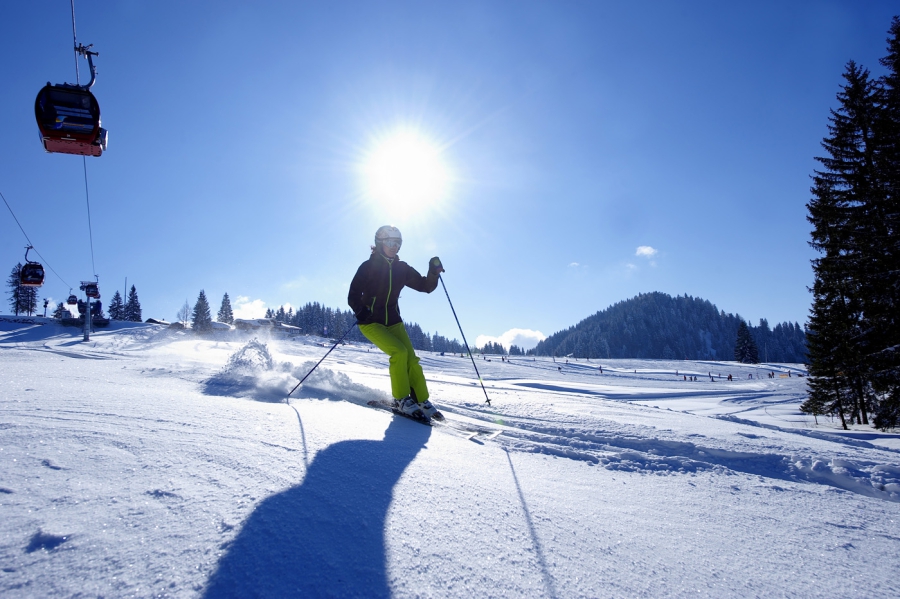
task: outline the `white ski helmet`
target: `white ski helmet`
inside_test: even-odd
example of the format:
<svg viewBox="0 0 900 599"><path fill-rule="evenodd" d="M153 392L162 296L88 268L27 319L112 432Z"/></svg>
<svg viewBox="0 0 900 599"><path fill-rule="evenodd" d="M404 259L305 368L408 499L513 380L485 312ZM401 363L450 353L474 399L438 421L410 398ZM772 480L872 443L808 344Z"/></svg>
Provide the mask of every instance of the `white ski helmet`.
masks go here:
<svg viewBox="0 0 900 599"><path fill-rule="evenodd" d="M396 227L390 225L386 225L381 227L376 231L375 240L376 245L383 245L387 243L387 245L391 246L395 245L398 250L402 244L402 236L400 232Z"/></svg>

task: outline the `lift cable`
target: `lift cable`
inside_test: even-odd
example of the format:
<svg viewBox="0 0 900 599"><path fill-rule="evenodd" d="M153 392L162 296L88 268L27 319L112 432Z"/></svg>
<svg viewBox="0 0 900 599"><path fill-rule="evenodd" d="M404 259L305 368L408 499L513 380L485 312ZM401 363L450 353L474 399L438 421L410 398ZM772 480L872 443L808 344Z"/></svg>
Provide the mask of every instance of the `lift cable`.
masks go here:
<svg viewBox="0 0 900 599"><path fill-rule="evenodd" d="M33 242L30 239L22 226L18 220L8 202L0 191L0 198L2 198L8 209L31 247L38 255L46 266L63 282L65 286L71 289L72 288L52 267L34 246Z"/></svg>
<svg viewBox="0 0 900 599"><path fill-rule="evenodd" d="M92 267L92 272L97 278L95 263L90 209L88 179L86 165L86 158L82 155L87 211ZM79 52L78 47L76 31L75 9L74 0L70 0L71 11L72 15L73 45L75 49L76 82L80 87L80 77L78 61Z"/></svg>
<svg viewBox="0 0 900 599"><path fill-rule="evenodd" d="M87 210L88 223L92 265L92 271L95 277L97 276L94 258L94 253L92 233L91 217L89 197L88 182L86 163L86 158L82 155L84 173Z"/></svg>
<svg viewBox="0 0 900 599"><path fill-rule="evenodd" d="M70 0L72 19L73 41L73 45L76 50L75 58L76 76L76 84L80 86L80 77L78 61L78 54L77 49L78 45L77 41L75 19L75 11L74 0Z"/></svg>

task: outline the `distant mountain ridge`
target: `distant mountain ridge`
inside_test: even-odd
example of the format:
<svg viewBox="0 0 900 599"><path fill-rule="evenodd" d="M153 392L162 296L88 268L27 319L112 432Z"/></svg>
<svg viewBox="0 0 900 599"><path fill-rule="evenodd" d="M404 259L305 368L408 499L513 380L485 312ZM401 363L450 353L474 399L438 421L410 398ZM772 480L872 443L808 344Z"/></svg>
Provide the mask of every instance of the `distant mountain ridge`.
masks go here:
<svg viewBox="0 0 900 599"><path fill-rule="evenodd" d="M690 359L733 360L738 328L742 320L740 316L721 311L707 300L686 295L673 297L661 292L652 292L619 302L583 320L570 328L553 334L542 341L529 353L534 355L599 359L606 358ZM757 326L747 324L758 347L760 361L802 363L806 362L806 333L798 323L781 323L771 329L764 318Z"/></svg>

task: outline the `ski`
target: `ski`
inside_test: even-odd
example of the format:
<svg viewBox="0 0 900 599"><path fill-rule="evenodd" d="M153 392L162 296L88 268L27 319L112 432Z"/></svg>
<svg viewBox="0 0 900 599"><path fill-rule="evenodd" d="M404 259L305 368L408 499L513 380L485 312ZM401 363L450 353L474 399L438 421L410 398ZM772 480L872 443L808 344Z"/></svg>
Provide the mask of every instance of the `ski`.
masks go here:
<svg viewBox="0 0 900 599"><path fill-rule="evenodd" d="M375 400L371 400L367 402L367 405L375 408L389 411L394 414L414 421L427 426L432 426L432 422L430 418L411 415L404 413L396 408L391 404L387 402Z"/></svg>
<svg viewBox="0 0 900 599"><path fill-rule="evenodd" d="M380 410L389 411L393 414L400 416L428 426L439 426L453 429L459 432L464 439L473 441L480 435L485 435L482 439L489 440L495 440L503 431L499 429L470 425L459 422L447 420L442 414L440 420L436 417L429 419L408 415L396 409L390 401L378 400L369 400L366 405Z"/></svg>
<svg viewBox="0 0 900 599"><path fill-rule="evenodd" d="M450 425L450 428L456 428L462 432L465 439L474 442L479 435L487 435L484 437L478 439L487 441L494 440L502 433L501 429L490 433L484 430L477 430L465 429Z"/></svg>

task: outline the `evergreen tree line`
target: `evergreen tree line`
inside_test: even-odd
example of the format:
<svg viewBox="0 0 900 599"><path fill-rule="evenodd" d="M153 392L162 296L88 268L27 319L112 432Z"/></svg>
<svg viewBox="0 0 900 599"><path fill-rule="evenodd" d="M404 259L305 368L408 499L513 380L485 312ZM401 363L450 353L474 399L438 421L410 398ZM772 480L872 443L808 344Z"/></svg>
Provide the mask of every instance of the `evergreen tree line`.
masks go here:
<svg viewBox="0 0 900 599"><path fill-rule="evenodd" d="M704 359L729 360L737 356L736 340L742 324L747 328L758 351L757 359L772 362L802 363L806 361L806 334L799 324L786 322L770 328L767 320L761 318L759 326L748 326L739 315L727 314L708 301L686 295L673 297L662 292L651 292L620 302L583 320L574 326L549 336L527 353L531 355L601 359L632 358L659 359Z"/></svg>
<svg viewBox="0 0 900 599"><path fill-rule="evenodd" d="M267 309L265 317L290 326L298 327L302 333L338 339L347 333L346 340L363 343L370 343L354 325L356 318L352 311L326 307L317 302L310 302L295 311L292 306L286 310L281 305L277 310ZM423 351L455 353L464 353L464 348L456 339L450 340L436 332L432 336L424 331L417 323L405 322L406 329L414 348ZM209 304L205 293L202 289L193 308L188 317L189 307L181 309L185 314L185 320L190 317L193 331L204 332L212 329L212 321ZM216 318L218 322L234 324L233 311L228 293L225 292Z"/></svg>
<svg viewBox="0 0 900 599"><path fill-rule="evenodd" d="M879 61L886 73L875 80L867 69L849 60L843 74L844 81L837 96L838 108L830 111L827 136L822 140L825 156L816 158L822 167L814 173L807 218L812 225L810 244L820 255L811 262L814 272L813 299L809 322L809 399L800 407L809 414L837 414L846 429L848 420L867 425L872 414L875 426L885 430L900 426L900 242L900 17L894 17L887 37L887 55Z"/></svg>
<svg viewBox="0 0 900 599"><path fill-rule="evenodd" d="M133 284L128 293L127 301L123 302L121 294L116 290L108 306L108 311L110 320L114 320L136 322L142 322L142 311L136 288Z"/></svg>
<svg viewBox="0 0 900 599"><path fill-rule="evenodd" d="M488 341L484 346L475 349L476 352L484 354L495 355L523 356L530 353L515 344L511 345L508 351L499 343Z"/></svg>
<svg viewBox="0 0 900 599"><path fill-rule="evenodd" d="M20 285L20 275L23 264L19 263L12 270L7 282L9 305L12 312L17 315L32 315L37 311L38 297L38 287L24 286ZM109 319L136 322L142 322L142 312L135 285L132 285L129 293L127 302L123 302L118 289L113 296L108 307ZM71 315L64 302L58 302L51 316L58 319L67 318ZM103 317L102 310L99 316Z"/></svg>
<svg viewBox="0 0 900 599"><path fill-rule="evenodd" d="M508 353L505 349L501 344L489 341L480 348L478 348L478 351L483 354L496 355L505 355Z"/></svg>
<svg viewBox="0 0 900 599"><path fill-rule="evenodd" d="M356 319L352 311L326 307L316 302L299 307L295 312L292 307L285 311L283 306L274 311L270 310L266 316L286 324L299 327L305 333L339 339L355 323ZM463 345L455 339L450 340L436 332L432 335L424 331L416 322L404 322L406 329L415 350L452 353L464 353ZM364 343L369 343L356 326L347 335L346 340Z"/></svg>

